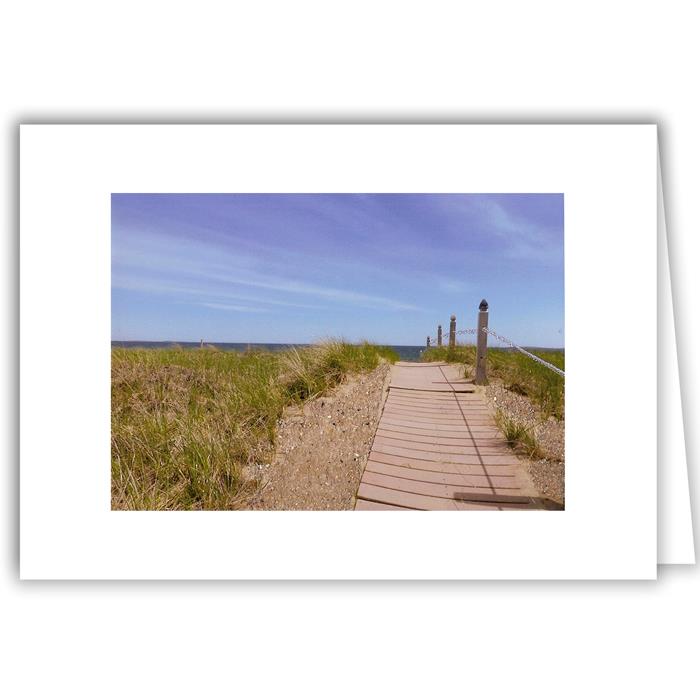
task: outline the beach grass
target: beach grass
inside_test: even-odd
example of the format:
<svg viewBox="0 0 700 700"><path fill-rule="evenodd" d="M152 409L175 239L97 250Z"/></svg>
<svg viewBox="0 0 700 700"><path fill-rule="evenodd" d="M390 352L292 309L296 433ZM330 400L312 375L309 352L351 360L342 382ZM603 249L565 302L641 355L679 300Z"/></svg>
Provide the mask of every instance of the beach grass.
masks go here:
<svg viewBox="0 0 700 700"><path fill-rule="evenodd" d="M537 405L545 417L553 416L558 419L564 418L564 406L565 386L564 377L517 351L503 348L487 348L487 377L501 380L506 389L528 397ZM458 345L453 349L446 347L428 347L421 355L421 361L435 361L460 362L466 365L465 376L473 376L476 359L476 349L474 345ZM561 369L565 369L565 354L563 350L537 350L532 353Z"/></svg>
<svg viewBox="0 0 700 700"><path fill-rule="evenodd" d="M514 450L526 456L531 459L540 459L545 456L538 443L531 429L524 424L507 416L503 411L498 410L495 415L495 419L496 423L505 437L507 444Z"/></svg>
<svg viewBox="0 0 700 700"><path fill-rule="evenodd" d="M254 483L243 478L243 468L270 460L274 447L276 426L285 406L324 394L350 374L374 370L383 359L394 363L399 357L392 349L367 343L351 344L341 340L330 340L316 345L274 353L265 351L223 352L211 346L201 349L168 348L164 349L123 348L112 349L112 508L116 510L225 510L240 508Z"/></svg>

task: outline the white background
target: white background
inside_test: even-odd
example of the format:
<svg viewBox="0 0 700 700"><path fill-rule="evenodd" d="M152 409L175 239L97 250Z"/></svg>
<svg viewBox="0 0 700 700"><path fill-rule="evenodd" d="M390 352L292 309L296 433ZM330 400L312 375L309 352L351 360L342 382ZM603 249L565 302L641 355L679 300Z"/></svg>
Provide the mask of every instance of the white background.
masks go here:
<svg viewBox="0 0 700 700"><path fill-rule="evenodd" d="M21 574L23 578L470 579L654 578L656 574L656 407L654 382L641 380L656 363L655 343L644 343L615 374L615 391L626 397L627 409L601 397L598 386L611 361L600 345L601 318L614 315L615 331L626 337L656 322L657 147L655 126L369 125L66 126L24 125L21 129L21 451ZM245 511L209 513L113 513L109 509L110 194L135 192L565 192L565 222L567 353L567 507L565 512L392 513L272 513ZM44 363L46 337L66 340L52 345L52 363ZM43 439L33 440L34 425L43 425ZM625 285L619 285L619 268L626 268Z"/></svg>
<svg viewBox="0 0 700 700"><path fill-rule="evenodd" d="M696 502L698 369L690 351L700 346L697 263L700 216L696 195L700 157L700 120L693 68L700 59L690 3L587 3L577 8L568 3L352 3L343 8L326 3L260 3L243 13L216 2L148 9L144 4L23 3L4 15L2 32L4 188L6 239L6 326L16 338L17 122L31 120L115 120L348 119L490 121L659 121L692 490ZM5 563L0 592L2 600L3 683L10 685L9 697L183 697L191 695L261 697L435 696L447 692L493 697L697 697L695 668L700 605L697 568L661 569L659 583L286 584L19 584L17 580L16 346L7 347L3 416L8 446Z"/></svg>

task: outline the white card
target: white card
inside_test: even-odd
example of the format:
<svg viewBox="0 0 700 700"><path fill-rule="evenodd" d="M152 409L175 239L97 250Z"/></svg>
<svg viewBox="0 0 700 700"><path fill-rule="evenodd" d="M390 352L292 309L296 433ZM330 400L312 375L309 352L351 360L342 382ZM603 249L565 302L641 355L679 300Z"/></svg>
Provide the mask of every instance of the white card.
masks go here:
<svg viewBox="0 0 700 700"><path fill-rule="evenodd" d="M442 126L433 125L33 126L21 128L21 574L23 578L406 579L655 579L657 566L657 401L653 370L657 361L656 343L642 342L620 356L613 348L629 346L642 330L656 329L657 211L657 129L652 125ZM567 510L542 512L111 512L110 507L110 197L113 192L564 193L565 205L566 314ZM46 362L45 338L63 339L52 345L51 362Z"/></svg>

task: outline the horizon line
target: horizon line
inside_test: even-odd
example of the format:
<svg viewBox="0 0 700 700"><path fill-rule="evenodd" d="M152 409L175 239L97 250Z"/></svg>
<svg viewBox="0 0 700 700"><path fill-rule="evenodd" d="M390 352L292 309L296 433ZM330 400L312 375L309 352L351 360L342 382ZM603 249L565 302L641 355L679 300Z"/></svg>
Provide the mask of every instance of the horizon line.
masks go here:
<svg viewBox="0 0 700 700"><path fill-rule="evenodd" d="M204 339L196 340L173 340L169 339L165 340L121 340L111 339L110 343L146 343L197 344L203 343L206 345L227 344L244 345L311 345L323 342L323 339L312 341L226 341L221 340L215 341L209 341ZM368 340L350 341L344 341L353 344L359 344L365 342L372 344L383 345L388 345L398 347L427 347L425 343L419 344L411 344L375 341ZM555 350L565 350L565 346L551 346L522 344L522 348ZM502 346L487 346L492 349L516 349L509 346L500 347ZM458 346L475 346L475 343L457 343ZM430 348L437 348L437 345L431 345ZM449 347L446 343L440 347ZM339 340L344 340L344 338L335 338Z"/></svg>

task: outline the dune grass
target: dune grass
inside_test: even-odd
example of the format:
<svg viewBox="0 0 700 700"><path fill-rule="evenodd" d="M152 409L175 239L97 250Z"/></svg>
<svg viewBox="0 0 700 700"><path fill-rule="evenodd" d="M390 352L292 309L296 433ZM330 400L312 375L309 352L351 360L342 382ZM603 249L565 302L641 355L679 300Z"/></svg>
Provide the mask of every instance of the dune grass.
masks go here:
<svg viewBox="0 0 700 700"><path fill-rule="evenodd" d="M330 341L313 346L304 348L293 348L276 356L280 361L280 379L284 390L285 402L301 401L321 395L340 382L349 373L371 371L377 367L380 357L393 363L399 359L398 353L386 346L378 346L365 342L355 345L340 341Z"/></svg>
<svg viewBox="0 0 700 700"><path fill-rule="evenodd" d="M122 510L223 510L239 508L254 485L242 478L243 467L271 459L277 423L285 406L324 394L350 373L372 371L382 358L394 363L399 357L393 350L367 343L356 345L334 340L306 348L293 348L280 354L254 350L243 352L223 352L211 347L203 349L112 349L112 508Z"/></svg>
<svg viewBox="0 0 700 700"><path fill-rule="evenodd" d="M487 377L501 379L506 389L528 397L540 408L544 416L553 416L561 420L564 416L564 377L543 366L519 352L501 348L489 348L487 354ZM426 349L421 356L422 361L434 361L461 362L467 365L466 373L468 377L473 374L476 357L476 349L474 345L457 345L453 350L446 347ZM533 353L557 367L565 369L565 351L538 351Z"/></svg>
<svg viewBox="0 0 700 700"><path fill-rule="evenodd" d="M506 416L502 411L498 410L495 415L495 419L496 423L504 435L507 443L512 449L526 456L531 459L540 459L545 456L538 443L532 431L525 425Z"/></svg>

